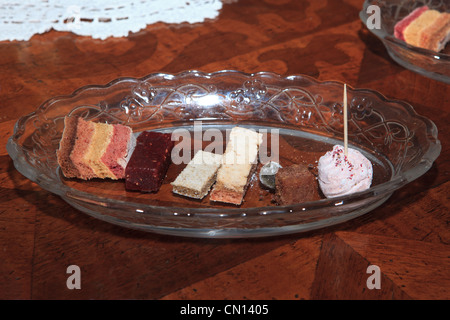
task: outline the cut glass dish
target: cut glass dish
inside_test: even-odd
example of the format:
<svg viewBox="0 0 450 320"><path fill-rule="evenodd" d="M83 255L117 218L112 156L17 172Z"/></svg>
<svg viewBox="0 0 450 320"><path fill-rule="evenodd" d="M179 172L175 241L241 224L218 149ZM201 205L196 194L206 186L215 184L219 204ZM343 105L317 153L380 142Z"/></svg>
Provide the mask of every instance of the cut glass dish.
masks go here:
<svg viewBox="0 0 450 320"><path fill-rule="evenodd" d="M62 177L56 155L64 127L64 116L77 115L89 120L129 125L135 132L147 130L170 132L182 128L191 131L195 123L201 123L204 129L227 130L237 125L277 133L280 138L280 159L282 163L293 162L305 156L313 166L316 158L343 141L342 99L344 83L332 81L319 81L304 75L283 76L267 72L251 74L230 70L207 73L193 70L174 74L155 73L140 79L130 78L119 78L105 85L90 85L80 88L70 95L55 97L45 102L35 111L19 119L7 144L7 149L18 171L47 190L59 196L75 208L98 219L129 228L164 234L193 237L215 237L220 238L269 236L301 232L331 226L365 214L382 204L394 191L422 175L431 167L441 150L436 127L433 122L417 114L409 103L388 99L378 92L366 89L348 88L349 144L364 153L374 164L374 181L371 188L363 192L331 199L325 199L280 207L270 201L271 192L260 187L256 172L241 206L213 204L206 198L200 202L172 194L170 184L179 170L175 164L157 194L144 194L126 191L123 181L92 180L84 181Z"/></svg>
<svg viewBox="0 0 450 320"><path fill-rule="evenodd" d="M446 83L450 83L450 50L449 46L441 52L436 52L410 45L394 37L394 27L397 22L401 20L417 8L426 5L431 9L437 10L441 12L450 12L450 2L445 0L366 0L360 13L360 18L370 31L380 39L386 48L390 57L400 65L410 70L432 79ZM379 28L374 22L374 16L378 11L380 14L381 21ZM375 11L372 6L376 6Z"/></svg>

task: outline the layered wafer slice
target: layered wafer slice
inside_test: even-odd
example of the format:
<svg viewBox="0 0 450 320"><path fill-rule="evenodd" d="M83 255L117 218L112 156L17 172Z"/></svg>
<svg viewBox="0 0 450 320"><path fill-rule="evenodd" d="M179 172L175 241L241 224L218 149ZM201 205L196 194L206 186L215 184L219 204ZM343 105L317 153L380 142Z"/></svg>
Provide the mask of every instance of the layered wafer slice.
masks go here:
<svg viewBox="0 0 450 320"><path fill-rule="evenodd" d="M256 132L256 131L240 127L235 127L231 130L223 158L223 162L217 174L216 182L210 195L210 200L238 205L242 203L245 194L250 180L256 168L258 161L258 155L259 147L262 142L262 134Z"/></svg>
<svg viewBox="0 0 450 320"><path fill-rule="evenodd" d="M172 183L174 193L184 196L197 199L202 199L207 195L215 181L217 172L222 163L222 155L199 150L183 170Z"/></svg>

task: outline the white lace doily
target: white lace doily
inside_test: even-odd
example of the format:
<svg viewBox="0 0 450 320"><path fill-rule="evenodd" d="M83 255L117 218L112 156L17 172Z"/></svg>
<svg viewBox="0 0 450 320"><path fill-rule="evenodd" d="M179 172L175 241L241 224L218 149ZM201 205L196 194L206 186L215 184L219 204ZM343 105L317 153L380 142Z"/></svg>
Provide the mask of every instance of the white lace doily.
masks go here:
<svg viewBox="0 0 450 320"><path fill-rule="evenodd" d="M134 1L112 0L76 0L32 0L8 1L0 3L0 41L7 40L28 40L35 34L40 34L53 29L59 31L70 31L79 35L88 36L98 39L105 39L109 37L125 37L131 32L136 32L151 24L158 22L173 23L196 23L215 18L222 7L222 2L218 0L138 0Z"/></svg>

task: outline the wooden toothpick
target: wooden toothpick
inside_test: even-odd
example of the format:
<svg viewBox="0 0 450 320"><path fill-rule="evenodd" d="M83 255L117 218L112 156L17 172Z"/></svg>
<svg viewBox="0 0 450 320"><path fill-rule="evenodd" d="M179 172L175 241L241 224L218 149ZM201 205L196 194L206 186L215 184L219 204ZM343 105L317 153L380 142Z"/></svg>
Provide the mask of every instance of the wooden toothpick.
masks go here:
<svg viewBox="0 0 450 320"><path fill-rule="evenodd" d="M348 153L348 125L347 106L347 91L346 84L344 84L344 95L343 100L344 108L343 112L344 120L344 153L346 157Z"/></svg>

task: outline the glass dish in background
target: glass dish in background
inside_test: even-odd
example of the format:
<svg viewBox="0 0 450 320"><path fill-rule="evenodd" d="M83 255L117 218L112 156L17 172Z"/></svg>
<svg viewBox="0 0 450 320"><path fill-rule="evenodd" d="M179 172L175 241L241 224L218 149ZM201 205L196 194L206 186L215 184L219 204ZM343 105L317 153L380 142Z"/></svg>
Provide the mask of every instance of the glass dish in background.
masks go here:
<svg viewBox="0 0 450 320"><path fill-rule="evenodd" d="M336 198L285 206L268 205L256 199L258 192L249 191L242 207L209 204L207 200L200 202L172 196L169 180L161 188L157 195L126 192L122 181L81 181L63 178L57 163L56 154L64 127L64 116L78 115L90 120L124 124L132 127L134 131L155 130L170 132L175 128L192 128L194 121L202 121L204 128L230 128L237 125L258 129L278 129L294 152L323 154L334 145L343 141L343 83L331 81L321 82L305 75L284 76L267 72L252 74L224 70L213 73L187 71L177 74L151 74L141 79L119 78L106 85L91 85L80 88L71 95L55 97L42 104L36 111L19 119L7 144L7 149L18 171L47 190L58 195L74 207L98 219L122 226L151 232L181 236L226 238L271 236L311 230L337 224L367 213L386 201L394 191L422 175L431 167L441 150L436 127L431 121L415 113L412 106L404 102L391 100L373 90L348 88L349 145L363 152L376 167L373 186L366 191Z"/></svg>
<svg viewBox="0 0 450 320"><path fill-rule="evenodd" d="M360 13L360 17L363 23L367 26L368 19L373 14L370 10L367 14L367 8L371 5L375 5L380 8L381 20L381 29L369 28L371 32L381 39L392 59L402 66L421 75L446 83L450 83L450 61L449 46L442 52L439 53L410 45L405 42L394 37L394 28L395 24L417 8L426 5L431 9L437 10L441 12L450 12L450 2L445 0L438 0L434 1L426 0L366 0Z"/></svg>

